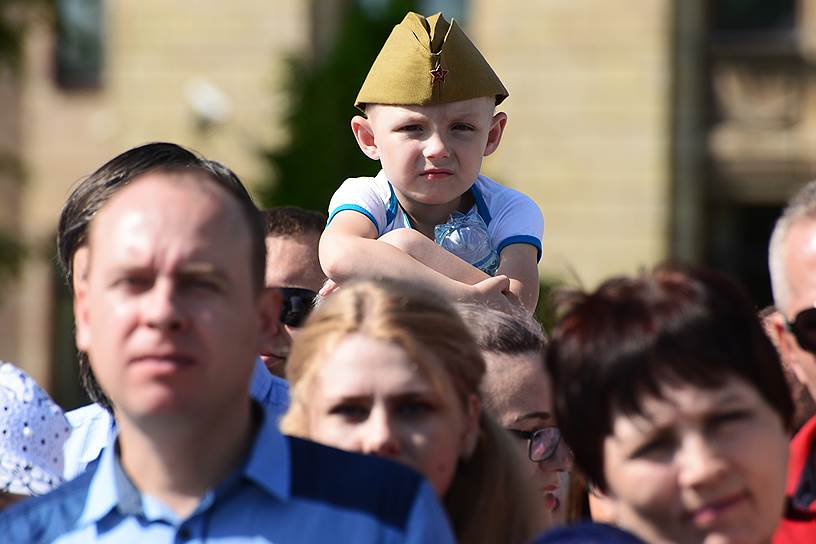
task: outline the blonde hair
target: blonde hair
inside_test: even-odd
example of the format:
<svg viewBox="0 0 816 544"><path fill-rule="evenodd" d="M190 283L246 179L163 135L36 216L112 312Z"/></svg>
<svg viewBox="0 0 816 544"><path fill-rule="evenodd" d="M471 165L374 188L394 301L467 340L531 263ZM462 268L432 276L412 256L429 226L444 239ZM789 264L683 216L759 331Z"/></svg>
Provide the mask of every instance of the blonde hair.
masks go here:
<svg viewBox="0 0 816 544"><path fill-rule="evenodd" d="M310 439L307 410L312 382L319 371L324 356L350 334L362 334L370 338L390 342L403 349L420 372L429 379L437 391L453 390L461 409L467 411L468 400L473 395L479 396L479 387L485 371L485 364L479 349L459 315L440 297L415 287L389 281L365 281L345 285L322 304L312 315L294 340L286 371L292 398L289 410L281 422L282 431ZM537 519L533 489L523 476L509 435L483 412L480 417L479 437L472 455L466 459L461 459L452 483L443 500L458 540L463 543L526 542L550 521Z"/></svg>

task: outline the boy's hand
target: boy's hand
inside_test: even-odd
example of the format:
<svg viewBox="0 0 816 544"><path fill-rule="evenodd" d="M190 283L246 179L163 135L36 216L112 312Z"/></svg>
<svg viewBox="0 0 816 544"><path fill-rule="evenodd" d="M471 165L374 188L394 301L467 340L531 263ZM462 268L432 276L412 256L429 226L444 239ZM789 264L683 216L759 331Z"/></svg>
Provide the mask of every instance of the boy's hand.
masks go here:
<svg viewBox="0 0 816 544"><path fill-rule="evenodd" d="M499 275L494 277L490 277L477 283L471 287L471 293L467 302L472 302L485 305L504 312L512 313L516 307L511 301L508 295L518 300L509 290L510 286L510 281L508 277L503 275Z"/></svg>

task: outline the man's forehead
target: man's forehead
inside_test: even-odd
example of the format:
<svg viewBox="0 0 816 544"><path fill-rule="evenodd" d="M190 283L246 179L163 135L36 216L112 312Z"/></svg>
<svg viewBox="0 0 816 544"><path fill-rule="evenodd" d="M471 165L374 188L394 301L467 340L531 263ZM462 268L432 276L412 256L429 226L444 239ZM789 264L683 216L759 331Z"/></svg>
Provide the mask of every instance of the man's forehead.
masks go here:
<svg viewBox="0 0 816 544"><path fill-rule="evenodd" d="M297 236L270 236L266 238L267 248L266 285L274 287L300 287L318 291L325 279L325 277L320 266L317 252L319 238L316 234L307 233Z"/></svg>
<svg viewBox="0 0 816 544"><path fill-rule="evenodd" d="M133 261L134 265L146 265L145 259L155 259L159 250L166 258L185 256L192 257L228 245L223 250L228 253L245 244L235 242L247 238L240 210L220 188L213 183L203 182L192 173L159 173L147 174L135 180L115 194L96 216L91 224L88 246L92 256L100 251L96 246L103 245L105 254L118 255L117 259Z"/></svg>
<svg viewBox="0 0 816 544"><path fill-rule="evenodd" d="M791 226L785 241L785 257L788 285L793 299L792 303L798 307L804 303L809 305L816 302L816 220L808 219L795 222Z"/></svg>
<svg viewBox="0 0 816 544"><path fill-rule="evenodd" d="M224 190L217 186L210 176L203 172L191 170L189 171L157 171L149 172L135 178L117 192L100 208L91 224L91 231L101 217L111 216L115 219L130 211L150 211L163 210L167 216L185 217L185 206L166 207L166 200L183 195L196 203L208 202L213 211L231 209L237 210L237 203L233 203Z"/></svg>

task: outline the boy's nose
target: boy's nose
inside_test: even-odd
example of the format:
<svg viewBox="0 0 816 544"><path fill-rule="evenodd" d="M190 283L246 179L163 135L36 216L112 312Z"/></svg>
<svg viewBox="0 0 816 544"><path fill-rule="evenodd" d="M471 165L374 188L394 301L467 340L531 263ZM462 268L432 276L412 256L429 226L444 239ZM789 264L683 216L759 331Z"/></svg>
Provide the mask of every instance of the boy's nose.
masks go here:
<svg viewBox="0 0 816 544"><path fill-rule="evenodd" d="M435 133L430 134L425 143L424 154L427 159L441 159L449 157L449 149L444 137L436 131Z"/></svg>

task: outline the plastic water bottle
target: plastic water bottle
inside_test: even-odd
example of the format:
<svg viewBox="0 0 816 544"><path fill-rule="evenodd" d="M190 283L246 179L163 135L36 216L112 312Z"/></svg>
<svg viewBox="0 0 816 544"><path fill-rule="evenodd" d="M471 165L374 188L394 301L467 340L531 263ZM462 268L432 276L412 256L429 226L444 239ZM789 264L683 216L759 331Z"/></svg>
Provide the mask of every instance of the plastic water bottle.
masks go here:
<svg viewBox="0 0 816 544"><path fill-rule="evenodd" d="M499 262L498 254L491 246L487 226L475 208L465 214L457 211L452 214L447 222L436 226L434 230L435 241L438 245L491 276L495 275Z"/></svg>

